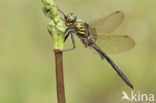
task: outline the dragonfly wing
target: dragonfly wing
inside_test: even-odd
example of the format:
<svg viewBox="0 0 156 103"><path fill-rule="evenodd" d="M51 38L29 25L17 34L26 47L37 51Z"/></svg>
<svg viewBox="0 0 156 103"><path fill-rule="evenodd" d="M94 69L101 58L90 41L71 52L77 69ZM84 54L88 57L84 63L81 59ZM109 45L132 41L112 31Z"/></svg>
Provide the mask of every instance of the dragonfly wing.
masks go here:
<svg viewBox="0 0 156 103"><path fill-rule="evenodd" d="M104 52L109 53L120 53L118 52L126 51L132 48L135 44L134 40L128 36L111 35L106 35L108 36L104 35L98 35L97 34L96 39L94 39L95 42Z"/></svg>
<svg viewBox="0 0 156 103"><path fill-rule="evenodd" d="M114 31L116 27L118 27L122 22L124 18L124 13L120 11L117 11L103 18L98 19L91 22L90 25L90 26L94 26L96 29L99 35L100 32L101 33L109 33Z"/></svg>
<svg viewBox="0 0 156 103"><path fill-rule="evenodd" d="M89 31L91 39L92 39L96 40L97 38L97 32L95 27L93 26L89 26Z"/></svg>

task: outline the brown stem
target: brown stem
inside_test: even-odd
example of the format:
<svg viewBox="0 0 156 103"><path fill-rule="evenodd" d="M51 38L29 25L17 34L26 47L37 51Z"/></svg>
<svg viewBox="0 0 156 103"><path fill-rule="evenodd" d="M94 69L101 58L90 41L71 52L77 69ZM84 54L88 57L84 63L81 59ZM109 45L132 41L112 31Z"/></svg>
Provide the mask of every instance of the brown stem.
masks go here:
<svg viewBox="0 0 156 103"><path fill-rule="evenodd" d="M57 89L57 95L58 103L66 103L65 100L65 96L64 81L63 68L63 64L62 51L58 50L54 50L55 54L56 69L56 75Z"/></svg>

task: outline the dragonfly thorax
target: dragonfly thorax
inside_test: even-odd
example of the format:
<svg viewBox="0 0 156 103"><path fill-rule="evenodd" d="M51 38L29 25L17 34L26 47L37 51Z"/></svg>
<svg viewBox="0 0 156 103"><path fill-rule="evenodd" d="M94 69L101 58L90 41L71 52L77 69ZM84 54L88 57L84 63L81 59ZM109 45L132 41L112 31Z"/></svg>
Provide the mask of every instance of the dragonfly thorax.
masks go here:
<svg viewBox="0 0 156 103"><path fill-rule="evenodd" d="M66 25L70 31L71 33L71 31L77 35L83 43L85 47L87 47L93 43L91 42L88 28L88 24L84 22L83 21L78 19L77 21L77 17L72 13L70 13L65 16Z"/></svg>
<svg viewBox="0 0 156 103"><path fill-rule="evenodd" d="M77 17L72 13L68 13L65 17L65 21L67 26L71 29L77 34L80 36L84 36L82 37L86 36L88 27L88 25L84 22L80 20L77 20Z"/></svg>
<svg viewBox="0 0 156 103"><path fill-rule="evenodd" d="M76 25L77 33L78 34L82 36L86 36L87 30L87 24L83 22L78 22L77 20L75 27Z"/></svg>

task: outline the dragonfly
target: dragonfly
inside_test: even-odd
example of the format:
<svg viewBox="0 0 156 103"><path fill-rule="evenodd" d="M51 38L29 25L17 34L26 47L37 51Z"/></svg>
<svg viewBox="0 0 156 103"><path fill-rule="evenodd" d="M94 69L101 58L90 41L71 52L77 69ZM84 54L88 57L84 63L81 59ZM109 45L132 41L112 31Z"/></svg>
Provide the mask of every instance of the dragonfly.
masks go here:
<svg viewBox="0 0 156 103"><path fill-rule="evenodd" d="M76 34L80 40L81 40L85 47L85 48L90 47L94 49L99 55L101 58L102 59L106 59L108 62L113 68L121 78L127 85L133 89L133 86L126 76L112 60L106 53L116 53L128 50L132 48L135 44L134 40L130 37L126 35L106 35L114 31L122 22L124 18L124 13L121 11L116 11L109 15L105 17L95 20L90 23L83 22L82 20L76 18L78 17L72 13L68 13L67 15L58 8L58 10L62 15L63 13L64 18L61 18L65 23L67 27L67 28L64 33L65 35L64 43L69 36L71 36L72 44L73 44L73 48L65 50L63 51L67 51L72 50L75 48L75 42L74 35L72 34Z"/></svg>

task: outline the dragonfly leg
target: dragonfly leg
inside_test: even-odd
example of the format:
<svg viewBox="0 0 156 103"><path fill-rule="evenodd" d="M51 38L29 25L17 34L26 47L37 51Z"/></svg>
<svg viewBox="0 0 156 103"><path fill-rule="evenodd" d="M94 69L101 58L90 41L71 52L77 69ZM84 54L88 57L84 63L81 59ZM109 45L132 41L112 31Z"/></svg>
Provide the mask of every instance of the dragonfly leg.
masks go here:
<svg viewBox="0 0 156 103"><path fill-rule="evenodd" d="M69 30L70 28L69 27L65 30L64 34L66 34Z"/></svg>
<svg viewBox="0 0 156 103"><path fill-rule="evenodd" d="M58 8L58 5L57 7L58 11L65 17L66 17L65 13Z"/></svg>
<svg viewBox="0 0 156 103"><path fill-rule="evenodd" d="M69 51L75 49L75 41L74 37L72 33L73 33L73 31L69 31L68 34L67 33L65 40L69 35L70 33L72 41L73 47L73 48L65 50L62 51L64 52Z"/></svg>
<svg viewBox="0 0 156 103"><path fill-rule="evenodd" d="M69 32L65 37L64 42L65 42L69 35Z"/></svg>
<svg viewBox="0 0 156 103"><path fill-rule="evenodd" d="M58 8L58 5L57 8L58 10L64 17L63 19L62 17L60 17L62 21L65 21L65 19L64 19L65 17L66 18L66 17L65 13Z"/></svg>
<svg viewBox="0 0 156 103"><path fill-rule="evenodd" d="M71 32L72 33L73 31L69 31L70 28L69 27L65 30L64 34L66 34L67 33L67 35L65 36L64 43L65 42ZM68 33L67 32L68 32Z"/></svg>

